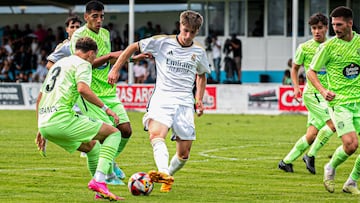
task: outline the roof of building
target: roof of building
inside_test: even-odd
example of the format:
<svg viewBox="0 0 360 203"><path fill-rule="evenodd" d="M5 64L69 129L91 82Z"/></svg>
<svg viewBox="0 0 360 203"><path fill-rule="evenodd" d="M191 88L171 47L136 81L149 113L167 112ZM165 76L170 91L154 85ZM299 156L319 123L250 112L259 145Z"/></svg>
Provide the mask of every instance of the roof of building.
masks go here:
<svg viewBox="0 0 360 203"><path fill-rule="evenodd" d="M84 1L70 0L15 0L17 1L11 0L1 0L0 2L0 6L29 6L50 5L69 9L76 5L80 5L85 4ZM134 0L135 4L164 4L187 3L187 0L150 0L152 1L146 0ZM129 0L100 0L105 4L129 4Z"/></svg>

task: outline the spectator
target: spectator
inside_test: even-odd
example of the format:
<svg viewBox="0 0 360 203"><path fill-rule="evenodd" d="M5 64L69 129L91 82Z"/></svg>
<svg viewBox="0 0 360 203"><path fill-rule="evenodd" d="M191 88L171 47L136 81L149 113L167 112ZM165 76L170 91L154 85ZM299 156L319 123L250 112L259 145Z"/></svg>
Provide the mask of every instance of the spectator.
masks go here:
<svg viewBox="0 0 360 203"><path fill-rule="evenodd" d="M46 67L47 59L45 58L43 58L38 65L36 71L33 73L32 78L34 82L40 82L40 83L44 82L46 76L48 72L48 69Z"/></svg>
<svg viewBox="0 0 360 203"><path fill-rule="evenodd" d="M144 83L145 74L146 70L142 61L138 61L134 64L133 68L134 76L135 80L134 83Z"/></svg>
<svg viewBox="0 0 360 203"><path fill-rule="evenodd" d="M153 22L149 21L148 20L147 25L144 31L144 37L149 37L154 35L156 31L153 27L152 23Z"/></svg>
<svg viewBox="0 0 360 203"><path fill-rule="evenodd" d="M46 30L44 30L42 24L38 24L37 26L37 30L33 33L37 36L38 40L38 41L41 45L43 43L45 39L47 34Z"/></svg>
<svg viewBox="0 0 360 203"><path fill-rule="evenodd" d="M149 58L144 60L144 64L146 71L145 76L144 83L155 83L156 81L156 67L154 58L150 57L152 58Z"/></svg>
<svg viewBox="0 0 360 203"><path fill-rule="evenodd" d="M233 58L235 62L237 70L237 78L239 83L241 84L241 71L242 53L242 44L241 40L237 38L236 34L232 34L232 38L231 39L230 44L233 54Z"/></svg>
<svg viewBox="0 0 360 203"><path fill-rule="evenodd" d="M2 68L0 70L0 81L5 82L12 82L14 79L12 74L10 70L11 66L11 62L9 60L5 59L2 64Z"/></svg>
<svg viewBox="0 0 360 203"><path fill-rule="evenodd" d="M175 22L175 27L173 31L171 31L173 32L171 33L176 35L180 33L180 22L178 21Z"/></svg>
<svg viewBox="0 0 360 203"><path fill-rule="evenodd" d="M282 80L282 84L285 85L290 85L292 84L291 80L291 76L290 72L291 74L290 70L286 69L284 72L284 75Z"/></svg>
<svg viewBox="0 0 360 203"><path fill-rule="evenodd" d="M218 39L216 34L215 33L212 37L212 41L211 45L212 55L213 62L216 74L216 79L219 83L221 80L220 76L221 64L221 43Z"/></svg>

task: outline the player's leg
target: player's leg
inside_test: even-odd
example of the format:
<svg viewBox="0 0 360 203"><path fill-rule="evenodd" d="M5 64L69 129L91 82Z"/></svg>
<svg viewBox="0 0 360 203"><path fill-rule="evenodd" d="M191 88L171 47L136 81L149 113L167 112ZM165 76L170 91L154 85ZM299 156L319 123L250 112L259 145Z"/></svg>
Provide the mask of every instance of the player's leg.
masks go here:
<svg viewBox="0 0 360 203"><path fill-rule="evenodd" d="M303 159L306 164L306 167L311 173L315 174L315 158L317 153L327 142L334 133L335 132L335 128L330 118L327 101L319 94L304 94L304 100L305 104L312 116L312 119L309 124L315 126L319 131L314 142L311 146L307 154L304 155Z"/></svg>
<svg viewBox="0 0 360 203"><path fill-rule="evenodd" d="M169 153L165 141L165 139L169 129L173 122L173 116L176 111L177 107L173 105L168 107L155 107L149 108L148 112L144 116L143 123L145 130L148 130L149 134L150 141L153 148L153 154L155 163L157 167L158 171L152 170L148 172L149 175L152 181L160 183L169 183L174 181L173 177L169 175L169 169L168 165L169 159Z"/></svg>
<svg viewBox="0 0 360 203"><path fill-rule="evenodd" d="M129 140L132 134L132 128L130 122L130 120L124 107L117 97L101 97L102 101L117 114L120 119L119 121L119 125L115 126L120 130L122 138L115 156L115 158L119 156L119 154L123 151ZM112 167L113 171L118 178L123 180L126 176L122 169L117 165L115 161L114 161Z"/></svg>
<svg viewBox="0 0 360 203"><path fill-rule="evenodd" d="M185 165L190 156L190 152L193 140L196 140L195 128L194 117L194 110L192 107L180 106L175 115L172 130L173 128L173 133L172 140L176 140L176 154L172 158L170 163L169 170L170 175L173 175Z"/></svg>
<svg viewBox="0 0 360 203"><path fill-rule="evenodd" d="M343 187L343 192L359 195L360 195L360 192L357 185L357 181L359 180L360 168L360 156L359 154L356 160L353 168L352 171L349 176Z"/></svg>
<svg viewBox="0 0 360 203"><path fill-rule="evenodd" d="M337 167L348 159L348 157L352 155L356 150L358 146L358 140L353 121L353 114L352 109L349 108L350 105L346 106L336 106L333 111L332 108L329 108L330 114L332 118L337 131L338 137L340 137L342 141L342 145L338 147L332 156L331 160L325 165L324 170L324 183L325 189L330 192L334 192L335 182L334 183L335 172Z"/></svg>
<svg viewBox="0 0 360 203"><path fill-rule="evenodd" d="M96 171L97 166L99 158L99 156L101 145L98 140L93 140L87 143L82 143L78 149L78 151L86 153L87 163L89 171L90 171L91 177L93 177Z"/></svg>
<svg viewBox="0 0 360 203"><path fill-rule="evenodd" d="M83 114L91 118L95 118L104 122L110 125L113 125L113 120L102 110L96 106L79 97L78 101L77 102L78 106ZM117 185L125 185L117 176L115 172L114 171L114 162L109 169L108 173L107 171L107 176L106 181L108 184ZM100 99L110 108L115 112L117 112L111 108L114 106L112 102L111 101L115 100L111 97L107 98L108 97L101 97ZM120 121L121 123L121 118L119 115ZM106 103L110 103L109 105Z"/></svg>
<svg viewBox="0 0 360 203"><path fill-rule="evenodd" d="M168 132L168 126L165 125L159 122L152 119L150 119L148 124L149 135L151 144L153 148L153 153L155 162L159 172L163 172L164 173L169 174L168 164L169 156L168 150L165 141L166 136Z"/></svg>
<svg viewBox="0 0 360 203"><path fill-rule="evenodd" d="M99 159L95 174L93 179L89 182L88 187L92 190L99 193L103 197L112 200L118 200L123 198L117 196L110 192L107 187L105 182L106 176L110 168L118 147L121 140L121 134L118 129L110 125L103 123L97 135L92 139L99 140L102 144L99 155Z"/></svg>
<svg viewBox="0 0 360 203"><path fill-rule="evenodd" d="M278 167L286 172L293 172L292 164L293 162L294 161L306 151L310 145L314 140L318 131L317 130L315 127L310 125L307 130L306 134L303 136L298 140L290 151L283 160L281 160L278 166Z"/></svg>
<svg viewBox="0 0 360 203"><path fill-rule="evenodd" d="M349 176L343 187L343 191L348 193L360 195L360 192L357 185L357 181L359 180L360 176L360 155L359 155L356 160L353 168L352 171ZM354 113L354 126L356 130L356 134L359 134L360 130L360 116L359 105L356 106L358 107L354 109L357 109L353 111Z"/></svg>

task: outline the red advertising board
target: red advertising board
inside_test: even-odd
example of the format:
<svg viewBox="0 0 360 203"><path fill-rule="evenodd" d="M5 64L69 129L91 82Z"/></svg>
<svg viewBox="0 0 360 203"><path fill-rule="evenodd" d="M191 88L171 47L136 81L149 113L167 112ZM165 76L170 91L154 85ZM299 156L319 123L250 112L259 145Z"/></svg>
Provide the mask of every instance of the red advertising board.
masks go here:
<svg viewBox="0 0 360 203"><path fill-rule="evenodd" d="M300 104L299 102L295 100L293 91L293 87L289 86L280 86L279 89L279 98L278 102L279 106L279 110L286 111L308 111L302 101ZM301 91L303 91L303 87L300 87Z"/></svg>
<svg viewBox="0 0 360 203"><path fill-rule="evenodd" d="M141 109L145 110L147 104L151 96L154 89L154 85L118 85L117 88L117 93L116 93L118 97L123 104L126 109ZM216 86L212 86L214 87L207 87L204 95L203 102L206 110L215 110L216 108Z"/></svg>

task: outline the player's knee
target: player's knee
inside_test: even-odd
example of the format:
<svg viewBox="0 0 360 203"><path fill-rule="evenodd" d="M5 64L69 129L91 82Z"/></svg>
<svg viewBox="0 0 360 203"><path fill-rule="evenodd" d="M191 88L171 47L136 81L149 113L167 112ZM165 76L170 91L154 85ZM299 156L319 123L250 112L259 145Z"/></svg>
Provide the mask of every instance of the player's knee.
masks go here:
<svg viewBox="0 0 360 203"><path fill-rule="evenodd" d="M132 134L132 127L131 129L130 123L126 123L122 124L120 124L116 127L120 130L121 133L121 136L124 138L130 138Z"/></svg>

